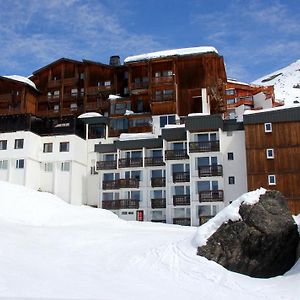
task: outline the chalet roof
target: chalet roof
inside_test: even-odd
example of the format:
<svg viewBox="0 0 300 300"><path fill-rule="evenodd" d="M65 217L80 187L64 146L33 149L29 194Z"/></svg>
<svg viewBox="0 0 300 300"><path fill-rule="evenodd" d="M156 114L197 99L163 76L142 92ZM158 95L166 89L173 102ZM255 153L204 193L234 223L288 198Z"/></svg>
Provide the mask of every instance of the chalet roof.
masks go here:
<svg viewBox="0 0 300 300"><path fill-rule="evenodd" d="M207 46L203 46L201 47L196 47L186 48L167 50L148 53L134 56L130 56L125 59L124 62L127 63L135 62L140 61L152 60L153 59L166 57L177 56L194 55L208 53L214 53L218 54L218 52L215 47Z"/></svg>
<svg viewBox="0 0 300 300"><path fill-rule="evenodd" d="M80 64L84 63L80 61L67 58L63 58L65 57L61 58L41 68L33 72L33 76L34 75L41 72L42 71L52 66L61 62L70 62L76 64Z"/></svg>
<svg viewBox="0 0 300 300"><path fill-rule="evenodd" d="M18 75L9 75L7 76L0 76L0 78L6 79L18 82L24 84L25 84L33 88L37 91L36 85L32 82L29 78Z"/></svg>

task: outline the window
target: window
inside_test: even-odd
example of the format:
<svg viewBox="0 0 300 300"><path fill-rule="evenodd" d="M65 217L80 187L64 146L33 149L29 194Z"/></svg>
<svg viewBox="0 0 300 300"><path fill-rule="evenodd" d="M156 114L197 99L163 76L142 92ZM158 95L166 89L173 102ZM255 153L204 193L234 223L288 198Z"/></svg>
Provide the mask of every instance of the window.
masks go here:
<svg viewBox="0 0 300 300"><path fill-rule="evenodd" d="M54 111L57 112L59 111L59 105L57 104L55 105L54 106Z"/></svg>
<svg viewBox="0 0 300 300"><path fill-rule="evenodd" d="M8 167L8 160L0 160L0 170L6 170Z"/></svg>
<svg viewBox="0 0 300 300"><path fill-rule="evenodd" d="M78 89L76 88L72 89L71 90L71 95L73 96L77 96L78 93Z"/></svg>
<svg viewBox="0 0 300 300"><path fill-rule="evenodd" d="M84 78L84 73L80 73L80 79L83 80Z"/></svg>
<svg viewBox="0 0 300 300"><path fill-rule="evenodd" d="M111 86L111 81L105 81L104 84L105 87Z"/></svg>
<svg viewBox="0 0 300 300"><path fill-rule="evenodd" d="M62 162L61 165L61 171L66 172L70 171L70 162Z"/></svg>
<svg viewBox="0 0 300 300"><path fill-rule="evenodd" d="M266 134L268 132L272 132L272 123L264 123L264 127Z"/></svg>
<svg viewBox="0 0 300 300"><path fill-rule="evenodd" d="M235 93L235 89L233 88L229 88L231 89L226 89L225 93L227 94L225 95L234 95Z"/></svg>
<svg viewBox="0 0 300 300"><path fill-rule="evenodd" d="M53 152L53 143L44 143L43 146L43 151L44 153L48 153Z"/></svg>
<svg viewBox="0 0 300 300"><path fill-rule="evenodd" d="M7 140L1 140L0 143L0 150L6 150L7 148Z"/></svg>
<svg viewBox="0 0 300 300"><path fill-rule="evenodd" d="M233 152L229 152L227 153L228 159L229 160L234 160L234 156Z"/></svg>
<svg viewBox="0 0 300 300"><path fill-rule="evenodd" d="M143 100L142 99L138 99L137 102L137 112L143 112Z"/></svg>
<svg viewBox="0 0 300 300"><path fill-rule="evenodd" d="M70 110L77 110L77 104L75 103L71 103L70 106Z"/></svg>
<svg viewBox="0 0 300 300"><path fill-rule="evenodd" d="M14 148L17 149L23 149L24 141L24 139L15 139L15 144Z"/></svg>
<svg viewBox="0 0 300 300"><path fill-rule="evenodd" d="M160 127L162 128L166 126L164 125L176 124L176 120L175 115L171 115L167 116L161 116L160 119Z"/></svg>
<svg viewBox="0 0 300 300"><path fill-rule="evenodd" d="M228 179L228 184L235 184L235 177L233 176L229 176Z"/></svg>
<svg viewBox="0 0 300 300"><path fill-rule="evenodd" d="M268 175L268 184L271 185L276 185L276 176L274 175Z"/></svg>
<svg viewBox="0 0 300 300"><path fill-rule="evenodd" d="M24 159L20 159L16 160L16 169L23 169L24 167Z"/></svg>
<svg viewBox="0 0 300 300"><path fill-rule="evenodd" d="M167 71L163 71L162 76L165 77L169 77L173 75L173 74L172 70L165 70Z"/></svg>
<svg viewBox="0 0 300 300"><path fill-rule="evenodd" d="M274 149L272 148L268 148L270 149L266 149L266 153L267 159L274 159Z"/></svg>
<svg viewBox="0 0 300 300"><path fill-rule="evenodd" d="M60 145L60 152L69 152L69 142L61 142Z"/></svg>
<svg viewBox="0 0 300 300"><path fill-rule="evenodd" d="M53 94L54 98L59 98L60 92L61 91L57 90L56 91L55 90Z"/></svg>
<svg viewBox="0 0 300 300"><path fill-rule="evenodd" d="M227 99L227 104L230 105L231 104L235 104L235 98L230 98L232 99Z"/></svg>
<svg viewBox="0 0 300 300"><path fill-rule="evenodd" d="M48 163L44 163L43 166L43 170L46 172L52 172L53 168L53 163L51 162L46 162Z"/></svg>

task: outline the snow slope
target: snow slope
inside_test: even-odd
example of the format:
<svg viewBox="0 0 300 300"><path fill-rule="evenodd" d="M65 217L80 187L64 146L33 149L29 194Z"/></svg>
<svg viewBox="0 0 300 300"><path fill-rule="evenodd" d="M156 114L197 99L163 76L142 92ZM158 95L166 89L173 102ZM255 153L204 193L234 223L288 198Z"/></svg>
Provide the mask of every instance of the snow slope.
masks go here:
<svg viewBox="0 0 300 300"><path fill-rule="evenodd" d="M265 76L258 79L253 82L254 84L263 85L274 85L275 93L275 98L278 100L283 100L287 106L295 102L293 101L300 101L300 60L298 60L291 64L286 67Z"/></svg>
<svg viewBox="0 0 300 300"><path fill-rule="evenodd" d="M219 299L273 299L299 299L300 289L300 262L296 264L292 270L285 275L270 279L255 279L228 271L217 264L197 255L192 242L197 229L172 225L120 221L111 213L104 210L70 206L50 194L37 192L24 188L1 182L0 213L0 298L9 299L103 299L108 300L133 299L204 299L208 300Z"/></svg>

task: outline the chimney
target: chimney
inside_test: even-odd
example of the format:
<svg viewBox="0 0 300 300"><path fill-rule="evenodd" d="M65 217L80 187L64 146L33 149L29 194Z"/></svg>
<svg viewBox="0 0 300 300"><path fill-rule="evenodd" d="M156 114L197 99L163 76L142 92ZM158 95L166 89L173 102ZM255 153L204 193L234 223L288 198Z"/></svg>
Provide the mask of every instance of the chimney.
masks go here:
<svg viewBox="0 0 300 300"><path fill-rule="evenodd" d="M119 66L120 64L120 56L116 55L112 56L111 55L109 65L114 66Z"/></svg>

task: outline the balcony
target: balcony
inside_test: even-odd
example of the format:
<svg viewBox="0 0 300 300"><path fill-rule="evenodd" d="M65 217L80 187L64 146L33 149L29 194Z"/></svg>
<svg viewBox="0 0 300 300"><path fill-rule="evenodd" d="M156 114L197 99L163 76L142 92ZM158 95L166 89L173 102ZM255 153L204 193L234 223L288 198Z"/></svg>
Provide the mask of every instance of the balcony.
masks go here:
<svg viewBox="0 0 300 300"><path fill-rule="evenodd" d="M60 87L62 83L63 82L59 79L57 80L50 80L48 83L48 88L53 88Z"/></svg>
<svg viewBox="0 0 300 300"><path fill-rule="evenodd" d="M165 158L168 160L178 160L187 159L190 157L187 154L187 150L185 149L181 149L183 150L166 150L165 153Z"/></svg>
<svg viewBox="0 0 300 300"><path fill-rule="evenodd" d="M166 198L153 198L155 199L151 199L151 207L152 209L161 208L166 208Z"/></svg>
<svg viewBox="0 0 300 300"><path fill-rule="evenodd" d="M219 141L208 141L204 142L190 142L189 145L189 150L191 153L204 152L209 152L220 151L220 146Z"/></svg>
<svg viewBox="0 0 300 300"><path fill-rule="evenodd" d="M86 93L88 96L93 95L97 95L100 93L98 92L108 91L112 90L112 86L110 85L104 86L104 85L102 86L95 86L87 87L86 92Z"/></svg>
<svg viewBox="0 0 300 300"><path fill-rule="evenodd" d="M78 80L78 78L76 77L71 77L67 78L63 78L65 79L63 81L65 86L75 86L77 84Z"/></svg>
<svg viewBox="0 0 300 300"><path fill-rule="evenodd" d="M12 100L12 95L9 93L5 94L1 94L0 97L0 101L3 102L11 102Z"/></svg>
<svg viewBox="0 0 300 300"><path fill-rule="evenodd" d="M209 165L205 166L200 166L198 169L198 173L199 177L206 177L219 176L223 176L223 169L222 165Z"/></svg>
<svg viewBox="0 0 300 300"><path fill-rule="evenodd" d="M199 216L199 225L202 225L212 218L214 217L210 215L211 216Z"/></svg>
<svg viewBox="0 0 300 300"><path fill-rule="evenodd" d="M173 224L186 226L190 226L191 224L190 218L186 218L187 217L183 218L173 218Z"/></svg>
<svg viewBox="0 0 300 300"><path fill-rule="evenodd" d="M218 202L223 201L224 197L224 195L223 190L208 190L206 191L200 191L199 194L199 202Z"/></svg>
<svg viewBox="0 0 300 300"><path fill-rule="evenodd" d="M149 85L149 83L147 82L132 82L131 85L131 90L144 89L148 89Z"/></svg>
<svg viewBox="0 0 300 300"><path fill-rule="evenodd" d="M139 200L129 199L121 199L119 200L103 200L102 203L102 208L105 209L115 210L122 209L138 209L139 207Z"/></svg>
<svg viewBox="0 0 300 300"><path fill-rule="evenodd" d="M161 156L159 157L145 157L145 166L164 166L165 164L163 160L163 157Z"/></svg>
<svg viewBox="0 0 300 300"><path fill-rule="evenodd" d="M133 178L128 178L130 179L121 179L115 180L103 181L102 185L103 189L103 190L107 190L125 188L139 188L139 182L137 179Z"/></svg>
<svg viewBox="0 0 300 300"><path fill-rule="evenodd" d="M155 85L173 84L174 84L174 77L172 76L162 76L160 77L153 77L152 80L152 84Z"/></svg>
<svg viewBox="0 0 300 300"><path fill-rule="evenodd" d="M166 219L152 219L151 222L156 223L166 223Z"/></svg>
<svg viewBox="0 0 300 300"><path fill-rule="evenodd" d="M157 95L152 98L152 102L160 102L171 101L175 101L175 95L173 94L168 95L168 94L166 95Z"/></svg>
<svg viewBox="0 0 300 300"><path fill-rule="evenodd" d="M227 103L227 109L230 109L235 108L241 105L243 105L252 106L253 108L254 104L253 97L251 96L243 96L245 97L240 97L236 98L234 103Z"/></svg>
<svg viewBox="0 0 300 300"><path fill-rule="evenodd" d="M155 177L151 178L151 187L165 187L166 184L165 177Z"/></svg>
<svg viewBox="0 0 300 300"><path fill-rule="evenodd" d="M119 159L119 168L123 168L136 167L142 167L143 165L143 159L141 158L122 158L124 159Z"/></svg>
<svg viewBox="0 0 300 300"><path fill-rule="evenodd" d="M173 176L173 183L182 182L189 182L190 180L190 173L188 172L174 172L172 176Z"/></svg>
<svg viewBox="0 0 300 300"><path fill-rule="evenodd" d="M115 160L111 161L97 161L96 168L98 170L116 169L117 169L117 161Z"/></svg>
<svg viewBox="0 0 300 300"><path fill-rule="evenodd" d="M175 206L190 205L190 195L174 195L173 198L173 205Z"/></svg>

